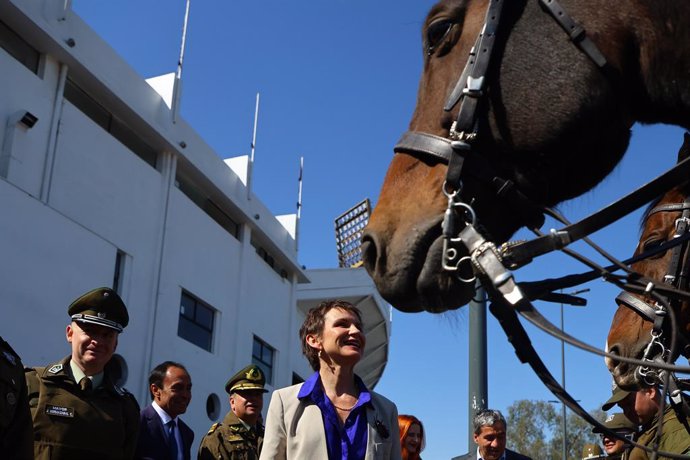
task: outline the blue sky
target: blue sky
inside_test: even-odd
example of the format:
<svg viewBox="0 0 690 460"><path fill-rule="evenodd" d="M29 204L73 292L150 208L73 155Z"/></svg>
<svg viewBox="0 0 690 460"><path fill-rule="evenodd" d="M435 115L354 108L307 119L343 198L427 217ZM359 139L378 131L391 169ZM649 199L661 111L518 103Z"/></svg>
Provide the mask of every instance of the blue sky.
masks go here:
<svg viewBox="0 0 690 460"><path fill-rule="evenodd" d="M299 260L309 268L337 267L333 219L366 196L376 201L395 141L406 129L414 107L422 60L420 28L431 1L347 0L260 1L192 0L185 60L181 114L223 158L249 153L256 92L262 93L254 175L254 190L276 215L295 212L299 158L304 155L304 188ZM426 459L444 459L467 452L467 343L468 315L465 309L443 315L394 313L389 363L377 390L397 403L400 412L414 414L424 422L427 433ZM176 71L185 1L139 0L73 0L73 9L110 44L144 78ZM663 126L635 127L629 153L606 181L588 194L559 206L571 220L579 219L648 181L674 164L682 130ZM488 316L489 406L505 411L517 399L555 400L526 366L520 364L495 320ZM565 307L566 331L596 346L603 347L614 308L616 289L596 280L584 287L590 288L587 308ZM588 411L597 407L610 395L610 378L601 358L566 346L566 386ZM595 241L622 259L632 254L639 234L639 212L594 235ZM539 259L515 274L518 280L532 280L585 270L558 253ZM560 342L528 326L532 341L555 376L560 377ZM538 304L538 308L556 324L560 317L558 304Z"/></svg>

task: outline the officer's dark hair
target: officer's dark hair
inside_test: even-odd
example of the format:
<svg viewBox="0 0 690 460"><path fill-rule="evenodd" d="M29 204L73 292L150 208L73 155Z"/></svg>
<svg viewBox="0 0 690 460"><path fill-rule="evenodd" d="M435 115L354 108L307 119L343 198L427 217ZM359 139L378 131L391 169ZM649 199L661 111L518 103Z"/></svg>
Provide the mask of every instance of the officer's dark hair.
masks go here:
<svg viewBox="0 0 690 460"><path fill-rule="evenodd" d="M474 434L479 435L482 428L488 426L492 426L500 422L506 427L508 426L504 417L500 411L491 409L484 409L486 410L481 410L474 415L473 422Z"/></svg>
<svg viewBox="0 0 690 460"><path fill-rule="evenodd" d="M323 332L325 322L324 319L326 314L332 309L336 308L344 310L355 315L361 324L362 318L360 310L350 303L342 300L330 300L323 302L316 307L309 310L299 332L303 353L309 362L313 370L318 371L320 367L320 363L318 355L318 351L307 344L306 339L307 335L313 335L320 336Z"/></svg>
<svg viewBox="0 0 690 460"><path fill-rule="evenodd" d="M151 390L151 385L154 384L159 388L163 388L163 382L168 369L172 367L176 367L182 369L188 374L189 374L185 366L177 362L169 361L165 361L154 368L151 372L149 376L149 389L151 400L155 398Z"/></svg>

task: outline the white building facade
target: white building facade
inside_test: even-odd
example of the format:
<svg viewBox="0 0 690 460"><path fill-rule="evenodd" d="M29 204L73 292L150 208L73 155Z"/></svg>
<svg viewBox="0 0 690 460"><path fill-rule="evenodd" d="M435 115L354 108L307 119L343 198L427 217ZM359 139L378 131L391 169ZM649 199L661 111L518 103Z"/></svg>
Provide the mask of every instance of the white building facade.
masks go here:
<svg viewBox="0 0 690 460"><path fill-rule="evenodd" d="M188 368L193 380L193 400L184 419L196 431L196 446L208 427L230 409L223 387L229 375L253 361L263 366L269 377L269 389L284 387L311 375L307 361L302 357L297 332L307 309L327 298L343 298L357 304L364 312L368 346L358 371L371 388L378 382L386 365L391 326L389 306L385 304L362 269L304 271L297 261L294 223L284 225L257 198L247 191L242 171L234 172L183 119L174 120L166 101L79 18L64 0L0 0L0 303L4 319L0 333L21 355L25 365L40 366L60 359L70 352L64 336L69 302L87 290L101 286L115 287L128 307L131 322L120 337L115 364L124 385L143 406L149 402L147 380L150 369L164 360L180 361Z"/></svg>

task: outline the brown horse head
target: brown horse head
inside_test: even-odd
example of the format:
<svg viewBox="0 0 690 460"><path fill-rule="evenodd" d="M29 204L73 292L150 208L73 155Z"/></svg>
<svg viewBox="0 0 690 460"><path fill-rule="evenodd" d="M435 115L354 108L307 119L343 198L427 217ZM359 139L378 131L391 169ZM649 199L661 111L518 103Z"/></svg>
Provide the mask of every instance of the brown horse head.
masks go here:
<svg viewBox="0 0 690 460"><path fill-rule="evenodd" d="M573 43L537 0L505 2L477 119L477 137L472 144L477 157L489 164L499 177L512 182L532 202L540 206L550 206L590 190L614 168L627 148L633 121L670 122L690 127L690 13L690 3L665 0L657 2L627 1L612 9L609 0L560 0L569 14L582 25L609 63L602 70ZM475 287L441 268L441 223L447 200L441 190L448 167L432 157L398 153L391 162L377 204L363 238L365 265L383 297L400 310L440 312L467 304ZM445 112L444 105L456 85L485 18L488 0L442 0L431 9L422 28L424 62L415 111L408 130L447 138L460 104ZM463 178L462 199L476 211L479 230L492 242L503 243L527 221L511 202L496 196L491 185L470 175ZM463 278L471 278L471 268L466 265ZM472 161L464 168L472 171Z"/></svg>
<svg viewBox="0 0 690 460"><path fill-rule="evenodd" d="M621 302L613 318L607 341L607 347L609 352L626 357L641 359L650 343L653 323L633 309ZM690 184L685 184L668 192L651 205L645 216L641 237L634 255L640 254L673 238L676 231L676 221L683 214L682 210L668 210L668 205L690 203L686 201L690 195ZM675 250L671 249L655 256L634 263L630 266L634 271L652 280L663 282L666 275L675 275L673 260ZM643 383L635 365L618 362L607 357L606 362L618 385L624 388L633 388ZM678 326L679 336L687 341L690 336L690 302L671 302L675 309ZM679 161L690 156L690 135L686 133L684 143L679 153ZM690 249L680 247L677 258L678 264L682 265ZM662 339L666 339L665 347L668 347L670 320L665 321ZM647 296L631 294L649 306L653 306L656 302ZM675 281L684 285L676 287L688 290L687 281ZM658 355L659 348L652 351ZM675 360L680 350L676 350ZM659 356L647 356L653 358Z"/></svg>

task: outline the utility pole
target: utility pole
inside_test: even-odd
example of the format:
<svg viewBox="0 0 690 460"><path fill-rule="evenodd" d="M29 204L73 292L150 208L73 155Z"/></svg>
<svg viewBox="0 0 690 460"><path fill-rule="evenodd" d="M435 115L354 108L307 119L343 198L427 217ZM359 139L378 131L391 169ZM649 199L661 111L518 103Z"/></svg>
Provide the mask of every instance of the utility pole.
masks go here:
<svg viewBox="0 0 690 460"><path fill-rule="evenodd" d="M477 281L475 295L469 305L469 365L468 406L468 452L473 452L474 441L473 422L474 415L480 410L486 409L488 405L487 382L487 339L486 292Z"/></svg>
<svg viewBox="0 0 690 460"><path fill-rule="evenodd" d="M562 460L567 460L567 438L566 405L562 401L562 434L563 432L562 441ZM561 339L561 385L564 391L566 387L565 372L565 341ZM561 331L564 331L564 306L562 302L560 304L560 327ZM569 295L576 295L590 291L589 287L569 293Z"/></svg>

